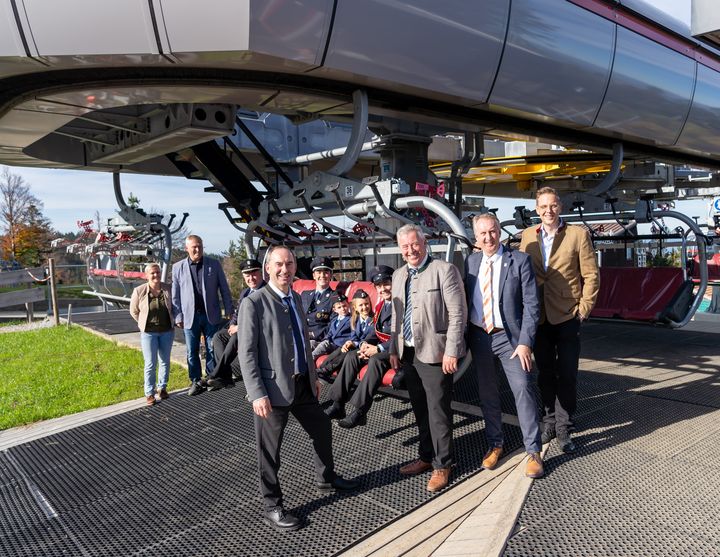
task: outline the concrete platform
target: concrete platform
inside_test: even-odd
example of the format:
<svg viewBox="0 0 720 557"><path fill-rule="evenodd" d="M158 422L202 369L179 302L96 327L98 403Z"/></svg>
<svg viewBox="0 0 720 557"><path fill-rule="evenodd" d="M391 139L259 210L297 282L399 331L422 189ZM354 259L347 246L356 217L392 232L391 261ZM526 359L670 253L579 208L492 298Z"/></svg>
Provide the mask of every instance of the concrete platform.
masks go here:
<svg viewBox="0 0 720 557"><path fill-rule="evenodd" d="M376 526L338 551L322 552L330 545L305 546L304 553L290 536L267 554L330 555L574 555L720 555L720 535L715 520L720 508L720 466L715 456L720 432L720 329L716 320L697 320L690 329L674 331L645 326L592 322L583 327L583 352L579 381L579 413L576 419L578 452L564 456L553 442L545 447L547 477L534 481L523 477L523 452L515 451L494 471L474 471L466 464L451 488L437 496L425 495L424 503L388 520L375 516ZM0 454L7 455L12 447L83 426L129 412L143 412L140 400L0 433ZM465 444L466 457L481 459L483 447L482 430L475 429L471 402L457 405L458 435ZM395 433L377 425L352 431L355 437L343 439L344 430L334 433L344 452L357 445L391 441L387 448L395 446ZM152 549L156 554L188 554L169 541L182 533L164 532ZM419 497L425 477L411 483L389 480L396 498L408 491ZM345 455L338 458L356 474L367 473L379 465ZM210 555L237 555L221 544L207 547ZM11 552L0 535L0 553L11 555L30 554L17 546ZM377 499L377 495L359 493L354 499L362 507ZM347 511L342 500L328 502L338 517ZM132 345L135 334L109 335ZM243 433L233 432L241 445L253 444ZM182 392L164 404L184 404ZM6 496L13 483L5 474L2 481ZM506 422L512 430L516 421L509 411ZM116 522L121 526L126 519L119 509ZM316 523L324 511L314 510ZM250 527L253 536L265 534ZM168 408L172 415L181 409Z"/></svg>

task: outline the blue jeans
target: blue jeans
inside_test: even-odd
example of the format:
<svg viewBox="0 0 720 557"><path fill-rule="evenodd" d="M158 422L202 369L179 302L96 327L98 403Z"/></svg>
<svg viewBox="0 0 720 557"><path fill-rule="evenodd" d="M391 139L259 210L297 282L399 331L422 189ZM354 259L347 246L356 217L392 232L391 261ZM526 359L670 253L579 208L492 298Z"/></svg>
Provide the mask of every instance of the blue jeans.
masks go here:
<svg viewBox="0 0 720 557"><path fill-rule="evenodd" d="M174 330L164 332L140 332L141 346L144 358L144 390L145 396L149 396L155 393L156 380L156 369L158 361L158 355L160 363L157 385L159 389L166 388L168 382L170 367L170 357L174 336Z"/></svg>
<svg viewBox="0 0 720 557"><path fill-rule="evenodd" d="M192 328L188 329L184 329L187 353L188 370L189 378L191 382L200 380L202 376L202 370L199 355L200 339L203 334L205 338L205 349L206 371L207 375L211 374L214 368L214 353L212 345L213 336L221 326L209 323L206 313L199 313L194 316Z"/></svg>

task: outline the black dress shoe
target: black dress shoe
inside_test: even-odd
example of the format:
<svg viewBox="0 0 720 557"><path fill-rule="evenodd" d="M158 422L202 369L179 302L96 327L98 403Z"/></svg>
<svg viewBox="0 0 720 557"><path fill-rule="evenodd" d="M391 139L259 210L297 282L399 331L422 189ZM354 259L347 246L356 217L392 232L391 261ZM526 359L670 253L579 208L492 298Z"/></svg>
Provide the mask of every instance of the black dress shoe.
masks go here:
<svg viewBox="0 0 720 557"><path fill-rule="evenodd" d="M325 413L329 418L334 419L343 419L346 415L345 411L344 406L337 402L333 402L331 406L325 409Z"/></svg>
<svg viewBox="0 0 720 557"><path fill-rule="evenodd" d="M207 382L208 391L212 391L219 390L223 388L229 388L234 387L234 382L232 379L216 378L208 378L206 384Z"/></svg>
<svg viewBox="0 0 720 557"><path fill-rule="evenodd" d="M366 414L356 409L349 415L345 418L339 421L338 424L341 427L349 429L358 426L364 426L367 422L367 418Z"/></svg>
<svg viewBox="0 0 720 557"><path fill-rule="evenodd" d="M293 531L302 527L302 522L298 518L291 514L286 512L282 507L276 507L265 512L264 517L264 522L274 528L281 531Z"/></svg>
<svg viewBox="0 0 720 557"><path fill-rule="evenodd" d="M576 446L572 440L569 433L564 430L557 430L557 441L560 448L563 453L571 453L576 450Z"/></svg>
<svg viewBox="0 0 720 557"><path fill-rule="evenodd" d="M338 475L332 482L316 484L319 492L326 493L332 493L338 491L353 491L360 487L360 482L356 480L349 480L345 479Z"/></svg>

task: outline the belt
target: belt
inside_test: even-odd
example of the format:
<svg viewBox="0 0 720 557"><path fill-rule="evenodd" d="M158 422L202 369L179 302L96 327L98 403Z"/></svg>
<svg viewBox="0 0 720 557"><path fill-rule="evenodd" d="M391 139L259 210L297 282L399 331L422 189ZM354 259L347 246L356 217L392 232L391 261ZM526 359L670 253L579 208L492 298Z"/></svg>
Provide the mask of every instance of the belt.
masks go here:
<svg viewBox="0 0 720 557"><path fill-rule="evenodd" d="M504 329L502 328L494 327L491 331L487 332L487 334L492 335L504 331Z"/></svg>

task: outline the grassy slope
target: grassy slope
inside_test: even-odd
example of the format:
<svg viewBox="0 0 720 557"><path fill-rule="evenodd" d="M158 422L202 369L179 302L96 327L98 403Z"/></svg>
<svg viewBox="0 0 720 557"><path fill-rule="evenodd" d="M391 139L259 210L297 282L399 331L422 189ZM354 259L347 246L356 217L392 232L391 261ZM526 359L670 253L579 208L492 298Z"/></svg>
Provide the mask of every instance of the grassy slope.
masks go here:
<svg viewBox="0 0 720 557"><path fill-rule="evenodd" d="M140 351L118 345L76 327L67 330L65 326L22 332L0 334L0 430L19 425L69 414L143 396L143 358ZM187 386L187 373L180 365L172 364L170 376L169 390Z"/></svg>

